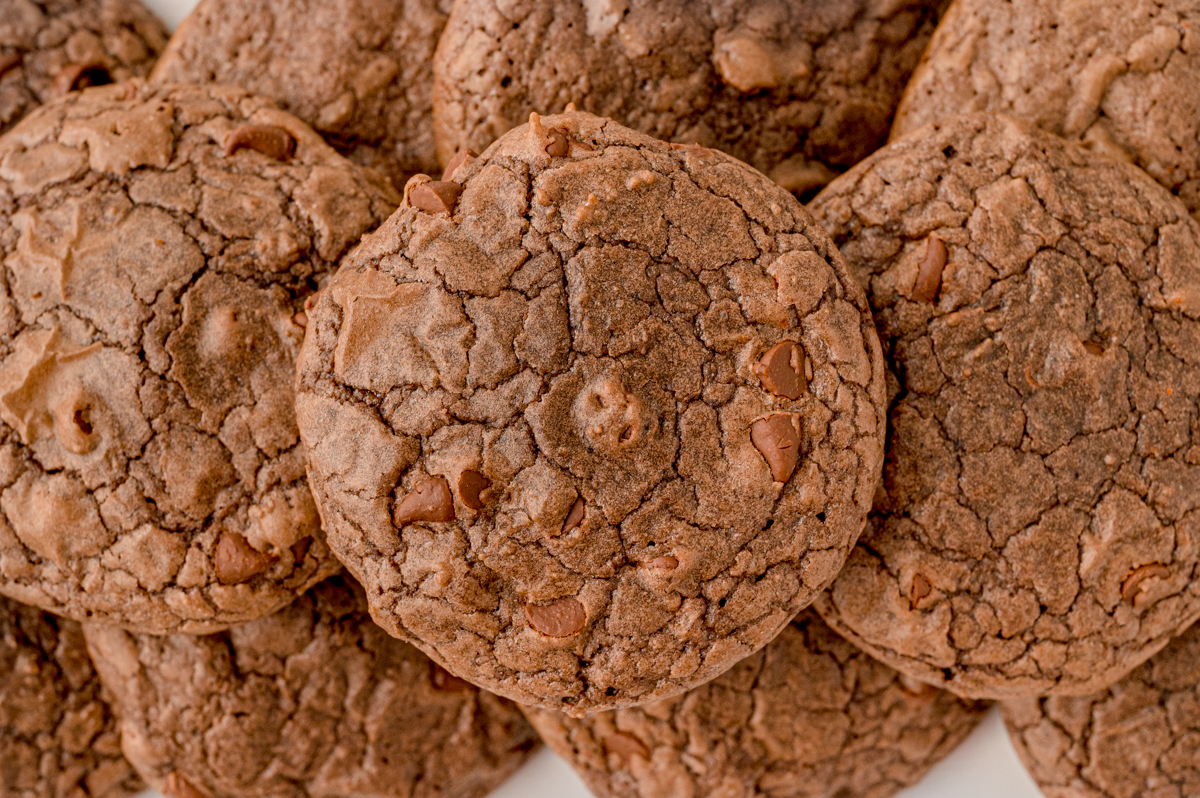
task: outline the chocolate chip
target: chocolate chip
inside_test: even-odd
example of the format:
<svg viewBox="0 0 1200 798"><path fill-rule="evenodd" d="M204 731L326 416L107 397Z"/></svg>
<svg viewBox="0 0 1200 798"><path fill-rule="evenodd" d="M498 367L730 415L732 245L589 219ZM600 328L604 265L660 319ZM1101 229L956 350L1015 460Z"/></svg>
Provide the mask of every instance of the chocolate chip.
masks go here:
<svg viewBox="0 0 1200 798"><path fill-rule="evenodd" d="M295 139L288 131L280 127L271 125L244 124L235 129L226 141L225 152L229 157L241 149L252 149L278 161L285 162L292 158L295 148Z"/></svg>
<svg viewBox="0 0 1200 798"><path fill-rule="evenodd" d="M298 326L302 328L306 328L308 319L306 313L302 311L294 314L292 320Z"/></svg>
<svg viewBox="0 0 1200 798"><path fill-rule="evenodd" d="M805 357L803 349L792 341L783 341L770 348L753 368L765 390L791 400L799 399L803 392L802 377Z"/></svg>
<svg viewBox="0 0 1200 798"><path fill-rule="evenodd" d="M614 754L626 760L636 756L649 760L650 754L646 746L634 736L624 733L617 732L604 737L604 746L609 753Z"/></svg>
<svg viewBox="0 0 1200 798"><path fill-rule="evenodd" d="M644 567L657 571L668 571L673 570L678 567L679 563L677 558L673 556L667 555L652 559L644 564Z"/></svg>
<svg viewBox="0 0 1200 798"><path fill-rule="evenodd" d="M917 301L935 303L940 292L944 267L947 263L948 253L946 246L940 239L930 236L926 241L926 250L918 269L912 292L912 300Z"/></svg>
<svg viewBox="0 0 1200 798"><path fill-rule="evenodd" d="M429 666L429 677L431 685L439 692L456 693L474 692L476 688L470 683L453 675L431 660Z"/></svg>
<svg viewBox="0 0 1200 798"><path fill-rule="evenodd" d="M551 129L548 134L550 141L545 148L546 153L552 157L566 157L570 151L570 142L566 135L559 130L555 129Z"/></svg>
<svg viewBox="0 0 1200 798"><path fill-rule="evenodd" d="M18 52L0 53L0 77L2 77L9 71L22 63L22 55Z"/></svg>
<svg viewBox="0 0 1200 798"><path fill-rule="evenodd" d="M561 533L564 534L579 526L584 520L586 513L586 507L584 499L578 496L568 513L562 527Z"/></svg>
<svg viewBox="0 0 1200 798"><path fill-rule="evenodd" d="M408 198L410 206L432 213L441 213L452 214L456 206L459 197L463 190L461 185L452 181L428 181L414 186L409 193Z"/></svg>
<svg viewBox="0 0 1200 798"><path fill-rule="evenodd" d="M932 594L933 587L930 581L922 574L916 572L912 579L910 593L910 601L913 608L916 609L922 600Z"/></svg>
<svg viewBox="0 0 1200 798"><path fill-rule="evenodd" d="M913 678L905 674L898 674L898 681L901 689L910 696L924 703L930 701L936 696L939 691L937 687Z"/></svg>
<svg viewBox="0 0 1200 798"><path fill-rule="evenodd" d="M1139 594L1142 584L1146 579L1155 578L1170 578L1170 571L1168 567L1160 563L1150 563L1133 568L1122 582L1121 591L1122 598L1127 601L1134 602Z"/></svg>
<svg viewBox="0 0 1200 798"><path fill-rule="evenodd" d="M481 510L486 505L481 495L490 487L491 482L478 471L466 470L460 474L458 482L458 493L461 500L466 506L473 510Z"/></svg>
<svg viewBox="0 0 1200 798"><path fill-rule="evenodd" d="M55 76L55 86L57 93L61 95L91 87L107 85L114 83L111 74L104 64L95 62L70 64L66 66Z"/></svg>
<svg viewBox="0 0 1200 798"><path fill-rule="evenodd" d="M224 585L242 584L271 567L278 559L254 549L242 535L232 532L226 532L221 536L214 553L214 569L217 580Z"/></svg>
<svg viewBox="0 0 1200 798"><path fill-rule="evenodd" d="M764 457L770 469L774 481L782 483L789 479L797 465L799 454L799 433L794 414L773 414L753 422L750 430L752 442Z"/></svg>
<svg viewBox="0 0 1200 798"><path fill-rule="evenodd" d="M1083 344L1084 349L1091 354L1097 356L1103 356L1105 349L1101 343L1095 341L1089 340L1082 343Z"/></svg>
<svg viewBox="0 0 1200 798"><path fill-rule="evenodd" d="M473 151L468 148L462 148L452 158L445 168L442 177L442 181L449 181L457 169L470 160L474 159L476 155Z"/></svg>
<svg viewBox="0 0 1200 798"><path fill-rule="evenodd" d="M401 527L417 521L430 522L446 522L455 520L453 500L447 481L442 477L433 477L418 484L415 489L396 505L393 516L396 526Z"/></svg>
<svg viewBox="0 0 1200 798"><path fill-rule="evenodd" d="M164 793L171 798L209 798L180 775L177 771L172 771L166 778L164 786Z"/></svg>
<svg viewBox="0 0 1200 798"><path fill-rule="evenodd" d="M546 604L526 604L525 611L527 622L535 629L545 635L557 638L568 637L576 634L583 629L586 623L586 612L582 604L577 599L567 596Z"/></svg>

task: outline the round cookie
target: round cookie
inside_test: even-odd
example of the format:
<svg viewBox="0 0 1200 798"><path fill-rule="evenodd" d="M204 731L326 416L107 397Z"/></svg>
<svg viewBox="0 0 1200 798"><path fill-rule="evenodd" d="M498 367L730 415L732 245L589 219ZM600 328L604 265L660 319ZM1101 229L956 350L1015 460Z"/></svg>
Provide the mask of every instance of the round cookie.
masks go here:
<svg viewBox="0 0 1200 798"><path fill-rule="evenodd" d="M827 798L852 795L885 798L914 783L961 742L983 717L989 704L961 699L923 683L911 681L866 655L827 628L814 611L806 610L766 647L707 684L678 697L642 707L595 713L578 720L557 712L525 707L526 714L550 749L568 761L599 798L717 797L772 796Z"/></svg>
<svg viewBox="0 0 1200 798"><path fill-rule="evenodd" d="M893 139L943 117L971 110L1015 114L1059 135L1080 140L1086 146L1135 163L1180 197L1195 217L1200 218L1200 74L1200 4L1193 0L1134 0L1116 4L1103 0L956 0L947 13L903 97L892 132Z"/></svg>
<svg viewBox="0 0 1200 798"><path fill-rule="evenodd" d="M882 462L884 367L865 298L826 235L791 195L732 157L696 146L668 145L587 113L532 119L453 171L451 181L411 180L402 209L355 250L314 304L298 367L297 412L313 487L333 550L364 583L376 620L462 678L521 702L579 713L676 695L719 674L772 639L836 575L864 522Z"/></svg>
<svg viewBox="0 0 1200 798"><path fill-rule="evenodd" d="M276 614L213 636L140 636L96 624L86 624L87 641L104 681L118 698L124 752L151 786L175 798L219 798L333 796L420 798L483 798L517 769L536 746L538 738L515 706L451 676L411 646L390 637L371 622L361 588L344 577L333 577Z"/></svg>
<svg viewBox="0 0 1200 798"><path fill-rule="evenodd" d="M1087 696L1016 699L1001 703L1001 712L1016 751L1047 798L1183 798L1200 795L1200 626L1193 626L1152 658L1105 691Z"/></svg>
<svg viewBox="0 0 1200 798"><path fill-rule="evenodd" d="M573 101L581 110L608 117L657 138L714 147L745 161L796 193L812 192L883 144L903 88L931 37L941 0L520 0L461 0L453 9L434 62L434 116L439 154L444 164L462 147L478 152L534 112L558 111Z"/></svg>
<svg viewBox="0 0 1200 798"><path fill-rule="evenodd" d="M78 623L56 617L0 596L0 794L8 798L126 798L144 789L140 780L121 752L118 724L101 683L89 659L82 631Z"/></svg>
<svg viewBox="0 0 1200 798"><path fill-rule="evenodd" d="M399 188L415 172L431 172L437 168L432 121L432 57L451 5L450 0L202 0L174 33L150 79L163 83L216 83L236 85L278 102L282 108L313 126L331 145L354 162L379 169Z"/></svg>
<svg viewBox="0 0 1200 798"><path fill-rule="evenodd" d="M977 114L949 118L890 144L826 188L811 205L866 287L894 377L884 483L866 532L818 609L833 628L901 672L972 697L1087 694L1117 681L1200 615L1200 228L1177 199L1135 167L1094 154L1012 117Z"/></svg>
<svg viewBox="0 0 1200 798"><path fill-rule="evenodd" d="M147 75L166 44L169 34L163 23L138 0L0 0L0 134L5 132L36 107L77 89L116 82Z"/></svg>
<svg viewBox="0 0 1200 798"><path fill-rule="evenodd" d="M380 175L347 162L297 119L236 88L151 87L135 81L69 95L37 110L0 140L0 254L6 270L0 289L0 593L77 620L97 619L152 633L213 631L272 612L339 568L326 546L306 480L293 407L294 358L304 337L303 303L351 243L386 217L399 199Z"/></svg>

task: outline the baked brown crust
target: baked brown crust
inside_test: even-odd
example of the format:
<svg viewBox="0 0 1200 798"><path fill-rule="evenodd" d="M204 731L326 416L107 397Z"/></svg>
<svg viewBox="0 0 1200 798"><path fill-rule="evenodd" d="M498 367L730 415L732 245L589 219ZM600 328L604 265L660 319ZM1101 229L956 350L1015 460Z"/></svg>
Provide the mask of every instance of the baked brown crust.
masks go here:
<svg viewBox="0 0 1200 798"><path fill-rule="evenodd" d="M268 614L338 568L323 539L307 483L293 411L294 359L303 335L303 304L345 249L390 213L399 198L379 175L348 163L299 120L236 88L154 87L135 81L69 95L40 108L0 140L0 254L5 266L0 292L0 592L58 614L121 624L140 631L204 633Z"/></svg>
<svg viewBox="0 0 1200 798"><path fill-rule="evenodd" d="M920 780L928 770L961 743L985 714L990 704L956 698L952 694L906 678L863 653L829 629L811 609L803 612L772 642L709 683L681 696L641 707L596 713L577 720L556 712L525 707L526 714L550 749L568 761L599 798L649 798L749 796L824 798L857 795L885 798Z"/></svg>
<svg viewBox="0 0 1200 798"><path fill-rule="evenodd" d="M883 492L847 567L816 606L831 626L902 672L968 696L1079 695L1109 686L1200 616L1200 227L1179 201L1137 168L1092 153L1011 117L976 114L948 118L889 145L828 187L811 205L867 288L894 378Z"/></svg>
<svg viewBox="0 0 1200 798"><path fill-rule="evenodd" d="M334 549L366 586L378 622L465 679L524 703L585 713L674 695L710 679L772 639L834 576L859 532L877 482L882 433L883 367L864 297L827 237L790 194L727 155L695 146L669 145L586 113L532 119L444 181L410 180L406 205L349 257L314 306L299 363L297 409L313 487ZM794 401L765 388L790 368L802 370L803 393ZM767 359L766 352L786 340L804 355Z"/></svg>
<svg viewBox="0 0 1200 798"><path fill-rule="evenodd" d="M82 631L78 623L56 617L0 596L0 793L8 798L127 798L145 787L120 751L120 733L110 700L88 658Z"/></svg>
<svg viewBox="0 0 1200 798"><path fill-rule="evenodd" d="M324 582L278 613L214 636L141 636L88 623L86 637L102 677L120 705L124 750L152 787L176 798L244 798L248 796L362 796L366 798L483 798L520 766L536 746L537 737L514 705L449 676L413 647L390 637L370 621L362 589L341 575Z"/></svg>

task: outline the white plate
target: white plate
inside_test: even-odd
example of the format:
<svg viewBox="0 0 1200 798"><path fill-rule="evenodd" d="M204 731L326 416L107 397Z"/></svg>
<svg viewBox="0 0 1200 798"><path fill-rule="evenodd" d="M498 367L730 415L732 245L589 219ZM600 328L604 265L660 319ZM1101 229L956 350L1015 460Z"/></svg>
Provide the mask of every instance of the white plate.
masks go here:
<svg viewBox="0 0 1200 798"><path fill-rule="evenodd" d="M1008 739L997 713L992 711L979 728L949 757L933 769L921 783L899 794L898 798L1039 798L1040 793L1020 763ZM511 779L492 794L489 798L589 798L590 794L581 781L561 759L543 749ZM195 4L195 0L142 0L173 29ZM148 791L139 798L158 798L158 794Z"/></svg>

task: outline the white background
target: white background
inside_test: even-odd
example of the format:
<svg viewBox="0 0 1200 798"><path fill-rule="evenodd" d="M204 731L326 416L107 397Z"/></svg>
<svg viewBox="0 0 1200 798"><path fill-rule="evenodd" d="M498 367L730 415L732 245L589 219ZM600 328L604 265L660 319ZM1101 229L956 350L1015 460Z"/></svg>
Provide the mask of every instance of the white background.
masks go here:
<svg viewBox="0 0 1200 798"><path fill-rule="evenodd" d="M1040 793L1019 762L997 713L994 709L963 745L930 772L921 783L899 794L899 798L1040 798ZM489 798L590 798L591 794L563 761L543 748L524 768L492 794ZM142 0L173 29L194 5L196 0ZM140 798L150 798L157 793L147 792Z"/></svg>

